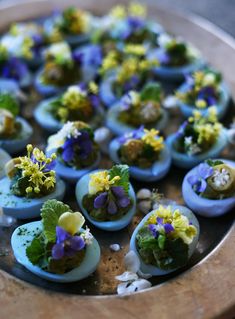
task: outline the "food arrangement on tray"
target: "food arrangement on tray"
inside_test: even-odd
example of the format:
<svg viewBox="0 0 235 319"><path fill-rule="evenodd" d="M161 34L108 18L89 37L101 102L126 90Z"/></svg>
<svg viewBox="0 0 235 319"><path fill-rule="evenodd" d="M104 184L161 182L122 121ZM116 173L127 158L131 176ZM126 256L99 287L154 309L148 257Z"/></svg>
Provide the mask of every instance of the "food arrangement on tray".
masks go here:
<svg viewBox="0 0 235 319"><path fill-rule="evenodd" d="M14 23L0 39L0 153L1 174L0 185L0 205L4 214L17 220L10 229L12 251L18 263L22 265L22 278L38 284L37 276L44 279L46 287L64 291L51 281L59 283L82 281L81 287L92 287L89 293L112 293L125 294L141 290L158 283L154 278L160 276L162 282L189 267L200 241L200 224L205 232L206 218L229 215L235 204L235 162L221 156L226 149L228 154L234 140L234 132L231 113L229 124L225 116L231 111L229 90L219 71L213 69L193 46L182 39L168 33L158 23L147 19L145 7L137 3L131 3L128 7L118 6L102 17L71 7L39 21ZM204 257L196 256L194 264ZM35 275L25 273L24 267ZM109 270L104 275L106 262ZM86 294L86 288L78 291Z"/></svg>

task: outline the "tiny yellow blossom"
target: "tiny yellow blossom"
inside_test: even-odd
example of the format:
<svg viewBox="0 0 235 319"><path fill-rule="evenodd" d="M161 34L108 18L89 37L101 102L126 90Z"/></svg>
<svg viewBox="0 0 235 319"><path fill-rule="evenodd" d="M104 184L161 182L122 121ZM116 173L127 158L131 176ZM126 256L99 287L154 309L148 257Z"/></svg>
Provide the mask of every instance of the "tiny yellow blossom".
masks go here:
<svg viewBox="0 0 235 319"><path fill-rule="evenodd" d="M85 219L81 213L79 212L73 212L75 213L69 212L64 212L59 218L58 222L58 226L62 227L64 229L69 233L72 235L73 235L79 232L81 228L84 224L85 223Z"/></svg>
<svg viewBox="0 0 235 319"><path fill-rule="evenodd" d="M198 99L198 101L197 99L195 103L196 107L201 108L201 109L206 108L207 104L205 100L201 99Z"/></svg>
<svg viewBox="0 0 235 319"><path fill-rule="evenodd" d="M154 150L155 151L160 151L164 148L163 139L163 138L158 136L159 133L160 132L154 129L149 130L145 129L144 128L145 135L143 135L141 139L147 144L151 146Z"/></svg>
<svg viewBox="0 0 235 319"><path fill-rule="evenodd" d="M136 2L136 3L134 2L130 4L128 8L128 13L132 16L136 16L140 17L145 18L147 13L146 7L142 5L141 4Z"/></svg>
<svg viewBox="0 0 235 319"><path fill-rule="evenodd" d="M147 222L147 224L156 224L156 221L157 217L163 218L165 224L166 223L170 223L172 219L172 210L170 206L164 207L166 206L159 205L158 209L153 212L149 218Z"/></svg>
<svg viewBox="0 0 235 319"><path fill-rule="evenodd" d="M217 110L215 106L214 108L213 106L209 108L208 111L208 120L213 123L216 123L218 120L217 114Z"/></svg>
<svg viewBox="0 0 235 319"><path fill-rule="evenodd" d="M88 87L89 87L89 91L93 94L98 94L99 90L99 89L97 85L94 81L90 81L92 82L89 82Z"/></svg>
<svg viewBox="0 0 235 319"><path fill-rule="evenodd" d="M122 5L118 5L114 7L113 7L111 11L110 10L110 15L115 18L118 19L124 19L126 16L126 11L124 6Z"/></svg>
<svg viewBox="0 0 235 319"><path fill-rule="evenodd" d="M124 52L128 54L131 54L141 56L146 54L146 49L143 45L139 44L127 44L124 48Z"/></svg>
<svg viewBox="0 0 235 319"><path fill-rule="evenodd" d="M108 172L109 171L103 171L91 174L90 173L89 190L89 194L93 195L99 192L104 191L108 191L112 185L116 183L119 179L120 181L120 176L116 176L110 180L110 176Z"/></svg>

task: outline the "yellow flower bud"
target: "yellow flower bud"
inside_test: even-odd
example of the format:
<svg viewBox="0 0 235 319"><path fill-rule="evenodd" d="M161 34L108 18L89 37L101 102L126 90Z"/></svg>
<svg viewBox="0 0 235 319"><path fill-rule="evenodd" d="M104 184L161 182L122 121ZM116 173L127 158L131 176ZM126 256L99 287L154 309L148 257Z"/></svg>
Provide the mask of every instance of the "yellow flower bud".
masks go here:
<svg viewBox="0 0 235 319"><path fill-rule="evenodd" d="M199 99L198 101L197 99L195 103L196 107L201 108L205 108L207 105L206 101L202 99Z"/></svg>
<svg viewBox="0 0 235 319"><path fill-rule="evenodd" d="M80 212L73 212L75 213L68 212L64 212L60 217L58 221L58 226L62 227L64 229L69 233L72 235L73 235L79 232L79 231L85 222L85 218L83 216Z"/></svg>

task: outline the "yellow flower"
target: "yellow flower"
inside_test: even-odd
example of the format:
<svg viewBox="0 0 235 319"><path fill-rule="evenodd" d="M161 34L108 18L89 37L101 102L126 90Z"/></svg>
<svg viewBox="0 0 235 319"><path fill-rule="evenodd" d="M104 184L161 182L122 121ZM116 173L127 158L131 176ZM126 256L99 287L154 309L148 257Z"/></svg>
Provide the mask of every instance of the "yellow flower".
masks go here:
<svg viewBox="0 0 235 319"><path fill-rule="evenodd" d="M71 110L81 109L86 107L89 102L87 99L86 93L79 88L80 87L73 85L75 86L70 86L67 90L63 95L62 100L63 105L67 107Z"/></svg>
<svg viewBox="0 0 235 319"><path fill-rule="evenodd" d="M164 219L164 223L170 223L172 219L172 211L171 206L167 206L167 207L160 205L159 205L158 209L153 212L153 213L149 218L147 222L149 224L156 224L156 221L157 217L163 218Z"/></svg>
<svg viewBox="0 0 235 319"><path fill-rule="evenodd" d="M15 165L16 168L22 170L22 177L29 177L28 181L29 185L25 190L28 194L32 192L39 193L44 186L48 189L53 188L56 182L55 172L51 170L45 170L46 165L52 162L53 159L57 156L53 153L50 158L47 158L44 153L37 148L33 149L32 145L30 143L27 147L27 156L19 157Z"/></svg>
<svg viewBox="0 0 235 319"><path fill-rule="evenodd" d="M91 174L90 173L89 190L89 194L93 195L99 192L104 191L108 191L111 186L117 181L120 180L120 176L116 176L110 180L110 176L108 172L109 171L100 171L102 172L98 172Z"/></svg>
<svg viewBox="0 0 235 319"><path fill-rule="evenodd" d="M160 151L164 148L163 139L163 138L158 136L159 133L160 132L154 129L148 130L149 129L144 129L145 135L143 135L141 139L147 144L151 146L156 152Z"/></svg>
<svg viewBox="0 0 235 319"><path fill-rule="evenodd" d="M33 44L33 40L29 37L25 37L22 44L22 53L23 57L25 57L27 59L31 59L33 55L32 50Z"/></svg>
<svg viewBox="0 0 235 319"><path fill-rule="evenodd" d="M201 71L195 71L193 75L195 82L196 85L200 85L204 78L204 73Z"/></svg>
<svg viewBox="0 0 235 319"><path fill-rule="evenodd" d="M189 245L190 244L197 233L197 230L195 226L191 225L189 225L189 221L187 217L181 214L179 210L175 210L177 211L174 211L173 216L172 226L174 227L174 237L181 238L184 242L185 243Z"/></svg>
<svg viewBox="0 0 235 319"><path fill-rule="evenodd" d="M103 74L108 71L117 67L118 65L118 55L116 51L112 50L104 57L101 68L100 67L100 72Z"/></svg>
<svg viewBox="0 0 235 319"><path fill-rule="evenodd" d="M147 13L146 7L138 3L131 3L128 8L128 13L132 16L136 16L140 17L145 18Z"/></svg>
<svg viewBox="0 0 235 319"><path fill-rule="evenodd" d="M99 89L97 85L94 81L90 81L92 82L89 82L88 87L89 87L89 91L93 94L98 94L99 90Z"/></svg>
<svg viewBox="0 0 235 319"><path fill-rule="evenodd" d="M79 232L81 228L84 224L85 223L85 219L81 213L79 212L73 212L75 213L68 212L64 212L60 217L58 221L58 226L62 227L65 230L72 235L73 235Z"/></svg>
<svg viewBox="0 0 235 319"><path fill-rule="evenodd" d="M122 5L118 5L114 7L113 7L110 13L111 16L118 19L124 19L126 16L126 11L124 6Z"/></svg>
<svg viewBox="0 0 235 319"><path fill-rule="evenodd" d="M146 54L146 49L143 45L139 44L127 44L124 48L124 52L128 54L138 55L141 56Z"/></svg>
<svg viewBox="0 0 235 319"><path fill-rule="evenodd" d="M197 99L195 103L196 107L197 107L202 109L206 107L207 105L206 101L202 99L198 99L198 101Z"/></svg>
<svg viewBox="0 0 235 319"><path fill-rule="evenodd" d="M216 123L218 120L217 115L217 111L216 107L211 106L208 110L208 120L211 122Z"/></svg>

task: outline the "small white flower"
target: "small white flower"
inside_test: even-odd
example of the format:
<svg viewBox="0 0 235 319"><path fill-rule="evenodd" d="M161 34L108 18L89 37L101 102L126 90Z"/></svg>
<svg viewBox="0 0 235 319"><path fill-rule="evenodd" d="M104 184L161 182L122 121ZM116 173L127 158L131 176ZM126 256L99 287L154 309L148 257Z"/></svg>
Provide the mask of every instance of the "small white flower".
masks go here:
<svg viewBox="0 0 235 319"><path fill-rule="evenodd" d="M164 108L169 109L174 109L178 107L178 100L174 95L170 95L168 96L164 99L162 104Z"/></svg>
<svg viewBox="0 0 235 319"><path fill-rule="evenodd" d="M188 146L192 144L192 136L187 136L189 137L185 137L184 140L185 145Z"/></svg>
<svg viewBox="0 0 235 319"><path fill-rule="evenodd" d="M230 175L228 171L224 168L223 167L222 171L216 170L214 170L214 172L212 176L212 181L215 185L217 187L225 186L230 180Z"/></svg>
<svg viewBox="0 0 235 319"><path fill-rule="evenodd" d="M189 154L187 155L194 155L200 153L202 151L200 147L196 144L192 144L189 149L187 153Z"/></svg>
<svg viewBox="0 0 235 319"><path fill-rule="evenodd" d="M215 74L211 73L209 73L205 75L203 81L203 85L207 86L208 85L213 85L215 83L216 79Z"/></svg>
<svg viewBox="0 0 235 319"><path fill-rule="evenodd" d="M86 225L86 227L85 231L81 234L81 238L82 236L87 245L90 245L92 242L94 237L93 236L90 231L90 230Z"/></svg>
<svg viewBox="0 0 235 319"><path fill-rule="evenodd" d="M61 43L56 43L51 45L50 47L45 50L45 53L49 54L55 57L62 57L64 61L67 60L71 60L72 58L71 51L69 45L65 42L59 42Z"/></svg>
<svg viewBox="0 0 235 319"><path fill-rule="evenodd" d="M155 118L158 113L158 111L151 102L147 104L141 109L140 114L144 119L148 120L154 118Z"/></svg>

